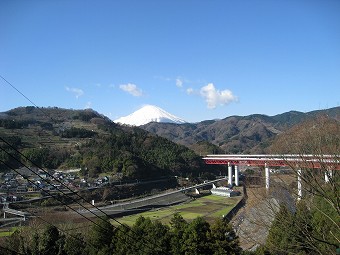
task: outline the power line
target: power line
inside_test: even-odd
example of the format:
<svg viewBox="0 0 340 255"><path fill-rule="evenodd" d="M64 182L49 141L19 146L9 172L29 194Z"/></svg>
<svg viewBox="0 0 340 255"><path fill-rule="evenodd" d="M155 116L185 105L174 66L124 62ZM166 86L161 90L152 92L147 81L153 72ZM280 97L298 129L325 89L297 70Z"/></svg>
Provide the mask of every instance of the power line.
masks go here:
<svg viewBox="0 0 340 255"><path fill-rule="evenodd" d="M37 188L42 190L52 197L57 200L70 209L78 214L84 218L88 220L101 229L105 230L107 233L108 229L103 228L103 227L94 221L80 213L79 212L63 202L60 198L59 200L58 197L54 196L49 192L30 180L28 178L21 174L15 169L8 165L7 163L0 159L0 163L1 162L9 168L16 172L16 173L24 178L29 182L37 187ZM36 173L27 166L24 163L20 162L21 164L31 171L36 174ZM54 226L58 229L60 229L59 228L43 219L40 216L39 218L51 225ZM106 220L98 216L92 212L96 217L104 221ZM122 230L112 225L113 229L117 229L120 231L124 231ZM126 235L133 239L136 239L132 236L131 236L125 232L124 232ZM2 147L0 147L0 149L1 149L7 153ZM68 195L66 194L61 191L61 193L64 195ZM76 238L82 242L84 242L84 241L77 238ZM75 202L77 202L70 197L68 198L70 198ZM87 210L88 210L85 206L84 208ZM75 238L71 235L69 234L71 237ZM61 231L66 233L66 232L61 230ZM148 246L150 248L154 248L152 247ZM13 158L16 160L18 159ZM122 226L126 227L125 225ZM91 246L93 246L92 243Z"/></svg>
<svg viewBox="0 0 340 255"><path fill-rule="evenodd" d="M40 167L23 154L14 147L9 143L2 138L0 136L0 140L4 142L14 150L17 152L27 160L33 164L35 166L41 170L50 177L52 178L60 184L79 198L85 201L87 200L81 196L77 193L76 193L66 185L58 179L56 178L47 171ZM101 212L106 216L120 224L120 225L125 226L115 219L106 214L106 213L96 206L90 203L88 203L96 209ZM96 216L98 217L96 214L87 208L85 207L77 201L73 199L74 198L67 196L70 198L79 205ZM6 153L18 162L24 165L22 162L17 159L12 155L6 151L5 150ZM42 179L43 179L41 175L38 173L29 168L29 170L38 176ZM55 188L60 192L65 195L67 195L67 194L57 187ZM0 148L3 150L4 150L2 147ZM51 184L49 181L47 182ZM25 167L27 167L26 164Z"/></svg>
<svg viewBox="0 0 340 255"><path fill-rule="evenodd" d="M26 96L12 84L8 81L1 75L0 76L3 80L31 103L46 116L52 120L54 122L56 121L44 111L40 108L31 100ZM89 203L99 211L112 220L113 220L125 228L128 228L131 232L132 230L132 229L125 225L121 223L113 217L108 215L104 211L99 208ZM26 157L20 152L15 148L0 137L2 141L3 141L10 146L16 151L18 152L27 159L40 169L46 173L50 176L50 174L49 173L38 166L33 162ZM61 182L52 176L52 177L72 192L75 192L72 190ZM148 240L147 241L148 243L158 246L158 245ZM87 201L83 198L78 194L76 195L85 201ZM98 216L91 211L89 212L93 213L97 218ZM22 164L23 163L17 160L16 158L15 160ZM65 195L61 190L60 192ZM103 220L100 216L99 218ZM85 209L89 210L86 208L85 208ZM80 205L78 202L77 203Z"/></svg>
<svg viewBox="0 0 340 255"><path fill-rule="evenodd" d="M60 232L64 233L77 240L81 242L81 243L88 244L89 244L89 243L85 241L84 240L79 238L76 236L72 235L66 231L59 228L53 224L43 218L43 217L35 215L38 218L44 222L48 224L57 228ZM93 248L94 246L90 243L90 244Z"/></svg>
<svg viewBox="0 0 340 255"><path fill-rule="evenodd" d="M0 140L7 144L9 146L14 150L41 170L55 180L65 187L74 194L85 201L87 200L83 198L83 197L76 193L59 180L45 170L40 167L33 162L24 155L9 143L1 137L0 136ZM61 200L52 195L50 192L44 189L39 187L40 186L31 181L27 178L28 181L54 198L78 214L100 227L102 226L98 225L98 224L71 207L66 204ZM65 196L66 196L96 217L104 221L106 220L99 216L97 214L90 210L74 199L65 193L60 189L57 186L56 189L60 192ZM38 176L42 179L44 179L41 175L30 168L12 155L8 152L2 147L0 147L1 151L2 150L12 158ZM132 229L125 225L119 222L119 221L107 214L102 210L98 207L89 203L89 204L109 218L113 220L125 228L129 229L130 231L134 232ZM9 167L18 174L22 176L18 171L11 167L7 164L4 161L0 160L2 162L8 167ZM145 241L153 245L159 246L162 249L159 245L148 240L144 238L141 238ZM123 231L119 227L118 230ZM129 236L125 231L124 233ZM130 238L134 239L131 235ZM116 229L118 229L116 227L112 226ZM154 248L152 247L148 246L150 247L148 248Z"/></svg>
<svg viewBox="0 0 340 255"><path fill-rule="evenodd" d="M46 220L42 217L37 215L34 216L38 218L41 220L51 226L55 227L62 233L64 233L77 240L84 244L89 244L93 247L96 248L96 247L92 245L94 244L89 243L82 239L78 238L78 237L71 234L66 231L59 228L55 225ZM24 254L22 253L17 252L19 251L15 251L11 249L1 246L0 247L0 248L13 252L17 254Z"/></svg>
<svg viewBox="0 0 340 255"><path fill-rule="evenodd" d="M37 107L34 103L35 102L33 102L21 92L13 85L8 81L1 75L0 76L1 78L14 89L29 101L34 105Z"/></svg>
<svg viewBox="0 0 340 255"><path fill-rule="evenodd" d="M108 230L104 228L100 225L98 224L94 221L80 213L78 211L66 204L60 199L56 196L54 196L48 191L40 187L37 184L30 180L15 169L7 164L7 163L0 159L0 163L1 162L5 165L24 178L29 182L38 188L42 190L52 197L57 200L70 209L75 212L82 217L88 220L100 228L106 231L107 232ZM2 147L0 145L0 149L3 151L12 158L21 164L42 179L45 179L42 176L37 173L30 168L22 162L16 158L8 152ZM104 219L93 212L69 196L61 190L57 188L64 196L66 196L86 210L93 214L96 217L102 220L102 221L106 221ZM104 215L111 219L112 218L99 208L95 206L90 203L91 205L100 211L104 213ZM128 229L134 233L135 233L132 229L116 220L119 224ZM153 245L154 245L158 246L158 244L152 242L144 238L141 238L145 241ZM11 146L11 148L20 153L19 151L18 151L8 143L2 138L0 136L0 140L4 141L6 143ZM136 239L132 236L131 236L125 232L123 233L133 239ZM123 230L114 226L113 227L114 229L118 229L119 231L123 231ZM47 172L46 171L40 168L38 168L45 172ZM85 202L85 199L80 196L78 197L82 198ZM154 249L148 245L147 245L149 248ZM34 162L30 161L30 162L34 164ZM159 246L161 250L163 248ZM147 244L144 242L145 246Z"/></svg>
<svg viewBox="0 0 340 255"><path fill-rule="evenodd" d="M52 197L60 202L71 210L75 212L82 217L88 220L100 228L107 232L109 230L104 228L103 227L91 219L78 212L78 211L66 204L57 196L53 196L50 192L40 187L39 186L39 185L35 183L28 178L21 174L15 169L8 165L7 163L0 159L0 163L1 162L5 165L24 178L29 182L38 188L42 190ZM36 174L41 178L43 178L42 177L31 169L26 165L15 158L9 153L1 147L0 148L2 150L14 159L19 162L28 169L32 172ZM85 207L78 203L78 204L82 206L85 209L92 213L98 218L104 221L106 220L98 216L94 213L89 210ZM69 198L70 198L75 202L77 203L72 197L68 196L64 192L60 191L61 193ZM114 226L111 226L115 229L118 229Z"/></svg>
<svg viewBox="0 0 340 255"><path fill-rule="evenodd" d="M0 76L8 85L9 85L21 95L26 99L32 104L36 107L46 115L46 113L40 108L31 100L26 96L12 84L8 81L1 75ZM47 116L49 117L48 114Z"/></svg>
<svg viewBox="0 0 340 255"><path fill-rule="evenodd" d="M23 176L25 175L20 174L20 172L10 166L5 162L1 159L0 158L0 162L1 162L9 168L11 169L19 175L26 179L29 182L33 185L42 190L52 197L60 202L66 206L71 210L75 212L84 218L90 221L94 224L100 227L102 227L89 218L79 213L78 211L66 204L60 199L56 196L54 196L48 191L40 187L39 186L39 185L30 180L28 179L30 178ZM29 169L34 173L36 173L23 163L21 162L22 165ZM8 152L1 147L0 148L0 149L4 151L6 153L11 156ZM107 231L106 229L103 230ZM64 192L63 195L65 195ZM13 158L16 160L14 157Z"/></svg>

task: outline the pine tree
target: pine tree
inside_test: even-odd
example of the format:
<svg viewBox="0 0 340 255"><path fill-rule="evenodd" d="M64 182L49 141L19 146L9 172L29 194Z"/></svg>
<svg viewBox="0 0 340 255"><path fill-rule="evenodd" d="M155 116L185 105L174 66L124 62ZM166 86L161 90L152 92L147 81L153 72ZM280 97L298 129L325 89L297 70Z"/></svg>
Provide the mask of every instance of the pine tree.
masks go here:
<svg viewBox="0 0 340 255"><path fill-rule="evenodd" d="M188 224L184 231L183 238L182 252L184 252L184 254L196 255L207 254L211 254L211 253L208 236L210 231L210 227L209 223L205 221L202 217L197 217L197 218L192 221L192 222Z"/></svg>
<svg viewBox="0 0 340 255"><path fill-rule="evenodd" d="M90 254L96 254L100 251L103 250L107 251L111 249L112 248L113 228L112 224L110 223L108 218L107 218L101 217L103 218L98 219L95 224L91 227L89 235L87 240L88 244L87 248Z"/></svg>
<svg viewBox="0 0 340 255"><path fill-rule="evenodd" d="M240 254L241 250L239 246L239 240L231 226L227 221L221 218L217 218L211 228L211 232L209 232L209 238L211 246L211 249L214 255L218 255L227 254L233 255Z"/></svg>

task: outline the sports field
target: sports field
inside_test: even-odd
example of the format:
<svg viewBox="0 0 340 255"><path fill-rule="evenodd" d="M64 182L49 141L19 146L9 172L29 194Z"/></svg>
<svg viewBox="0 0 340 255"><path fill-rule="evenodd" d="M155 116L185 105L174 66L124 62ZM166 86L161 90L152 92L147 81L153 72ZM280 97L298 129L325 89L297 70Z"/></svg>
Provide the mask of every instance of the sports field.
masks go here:
<svg viewBox="0 0 340 255"><path fill-rule="evenodd" d="M117 218L118 222L132 226L135 221L139 216L148 217L153 220L159 220L164 224L168 224L175 213L179 212L186 221L190 221L199 216L203 217L209 222L213 222L216 217L221 217L229 212L242 198L241 196L229 198L215 195L209 195L202 197L198 198L190 202L182 204L145 212L128 216L125 216L121 218ZM119 225L115 222L112 222L113 225Z"/></svg>

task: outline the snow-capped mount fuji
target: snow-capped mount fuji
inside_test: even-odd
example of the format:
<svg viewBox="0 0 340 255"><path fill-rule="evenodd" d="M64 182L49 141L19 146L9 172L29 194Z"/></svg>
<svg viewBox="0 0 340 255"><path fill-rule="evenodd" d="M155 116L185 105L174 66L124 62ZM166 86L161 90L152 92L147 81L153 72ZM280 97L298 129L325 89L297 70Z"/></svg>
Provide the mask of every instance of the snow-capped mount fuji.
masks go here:
<svg viewBox="0 0 340 255"><path fill-rule="evenodd" d="M152 122L174 123L178 124L187 123L184 120L174 115L169 113L162 109L156 106L151 105L147 105L127 116L125 116L113 121L117 123L135 126L139 126Z"/></svg>

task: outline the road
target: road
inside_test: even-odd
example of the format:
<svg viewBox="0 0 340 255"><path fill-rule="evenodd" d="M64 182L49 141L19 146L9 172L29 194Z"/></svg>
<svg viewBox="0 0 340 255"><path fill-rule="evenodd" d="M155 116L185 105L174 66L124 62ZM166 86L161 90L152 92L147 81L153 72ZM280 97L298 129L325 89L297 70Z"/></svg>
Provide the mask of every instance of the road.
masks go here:
<svg viewBox="0 0 340 255"><path fill-rule="evenodd" d="M126 202L95 208L89 209L88 210L82 209L77 212L81 213L84 216L89 217L100 216L106 214L110 215L129 212L138 212L138 211L151 209L154 207L165 206L170 205L166 197L171 198L169 197L174 196L177 194L184 193L187 191L194 189L199 188L210 185L219 181L225 180L228 178L226 177L215 179L215 180L183 188L173 191L146 197L144 198ZM179 196L178 199L179 202L183 202L185 201L184 197ZM174 203L179 203L175 200L174 198Z"/></svg>

